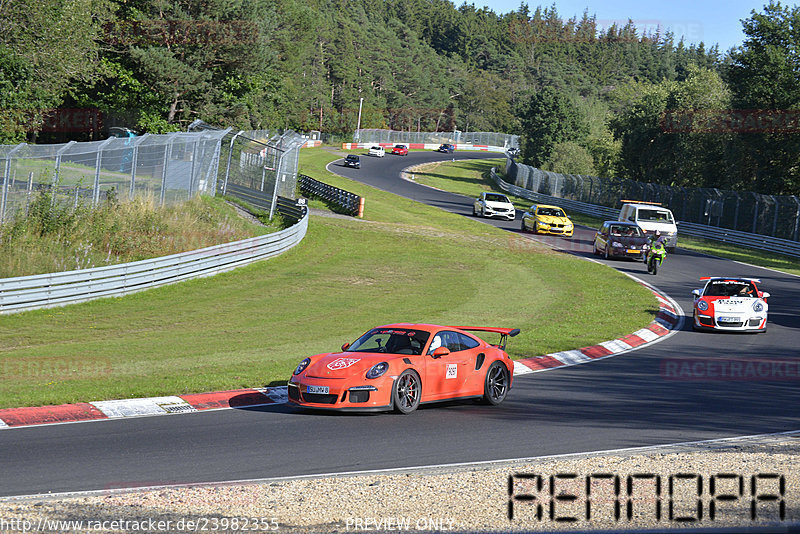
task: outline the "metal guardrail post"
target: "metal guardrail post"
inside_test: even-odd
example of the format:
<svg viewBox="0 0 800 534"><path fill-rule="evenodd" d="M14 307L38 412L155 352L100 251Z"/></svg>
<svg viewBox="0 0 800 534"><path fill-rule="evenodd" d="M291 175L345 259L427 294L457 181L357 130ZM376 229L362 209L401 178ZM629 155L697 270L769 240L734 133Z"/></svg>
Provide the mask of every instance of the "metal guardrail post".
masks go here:
<svg viewBox="0 0 800 534"><path fill-rule="evenodd" d="M93 185L92 204L92 208L96 207L99 202L100 178L103 150L105 146L112 142L114 138L110 137L100 144L97 148L97 152L95 166L95 172Z"/></svg>
<svg viewBox="0 0 800 534"><path fill-rule="evenodd" d="M52 185L52 189L51 206L55 206L56 196L55 188L60 178L60 171L61 157L64 151L76 143L76 141L71 141L57 151Z"/></svg>
<svg viewBox="0 0 800 534"><path fill-rule="evenodd" d="M198 154L199 140L195 140L192 152L192 163L190 172L188 192L187 198L191 199L193 195L195 184L195 176Z"/></svg>
<svg viewBox="0 0 800 534"><path fill-rule="evenodd" d="M770 198L772 198L774 203L774 211L775 211L773 219L772 229L771 236L777 236L777 231L778 213L780 208L780 204L778 200L775 195L770 195Z"/></svg>
<svg viewBox="0 0 800 534"><path fill-rule="evenodd" d="M227 188L230 174L230 170L233 150L233 146L236 138L244 133L244 131L240 131L231 137L229 148L229 152L226 165L226 169L224 181L223 186L223 195L227 194Z"/></svg>
<svg viewBox="0 0 800 534"><path fill-rule="evenodd" d="M159 202L160 206L163 206L165 202L167 179L167 175L169 164L171 157L172 153L173 143L175 139L175 136L172 136L165 147L164 153L164 157L162 169L162 175L160 197Z"/></svg>
<svg viewBox="0 0 800 534"><path fill-rule="evenodd" d="M213 175L213 183L207 188L212 192L212 196L216 196L218 177L222 143L224 136L231 132L233 128L226 128L221 134L216 144L213 158L209 175Z"/></svg>
<svg viewBox="0 0 800 534"><path fill-rule="evenodd" d="M29 212L29 208L33 187L33 171L30 171L29 173L26 192L26 197L25 216L27 217Z"/></svg>
<svg viewBox="0 0 800 534"><path fill-rule="evenodd" d="M792 200L797 204L797 212L796 210L794 229L793 228L792 238L794 241L798 241L798 232L800 228L800 199L796 196L791 196Z"/></svg>
<svg viewBox="0 0 800 534"><path fill-rule="evenodd" d="M0 194L0 224L4 221L7 198L7 193L10 176L10 170L13 153L25 146L25 143L20 143L6 154L6 163L3 176L3 185L2 194Z"/></svg>
<svg viewBox="0 0 800 534"><path fill-rule="evenodd" d="M757 221L759 209L759 199L757 193L752 193L754 200L754 211L752 225L752 233L756 233L757 225Z"/></svg>
<svg viewBox="0 0 800 534"><path fill-rule="evenodd" d="M5 170L3 174L3 178L2 191L0 191L0 224L2 224L4 220L5 212L5 208L7 200L7 196L9 177L10 159L6 159L6 166Z"/></svg>
<svg viewBox="0 0 800 534"><path fill-rule="evenodd" d="M275 183L274 183L272 199L270 207L269 220L272 220L274 214L276 201L277 201L277 194L279 179L280 175L282 171L283 158L284 152L278 151L277 163L275 173Z"/></svg>
<svg viewBox="0 0 800 534"><path fill-rule="evenodd" d="M133 201L135 190L135 186L136 170L138 162L138 148L141 143L149 136L149 134L145 134L138 138L134 140L134 145L132 149L133 152L131 164L132 164L131 170L131 174L129 190L129 199Z"/></svg>

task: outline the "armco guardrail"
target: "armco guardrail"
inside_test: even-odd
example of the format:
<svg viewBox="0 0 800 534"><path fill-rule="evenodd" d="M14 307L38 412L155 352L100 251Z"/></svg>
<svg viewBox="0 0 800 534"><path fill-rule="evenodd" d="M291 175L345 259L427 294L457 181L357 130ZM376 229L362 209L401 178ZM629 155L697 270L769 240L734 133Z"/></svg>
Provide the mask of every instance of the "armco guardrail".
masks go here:
<svg viewBox="0 0 800 534"><path fill-rule="evenodd" d="M270 194L254 189L234 184L228 184L228 194L244 202L254 208L265 211L269 211L272 204L272 199ZM299 220L305 215L306 207L297 205L297 201L283 197L278 196L275 203L275 207L282 216L295 221Z"/></svg>
<svg viewBox="0 0 800 534"><path fill-rule="evenodd" d="M304 208L302 218L290 228L274 233L170 256L111 266L82 270L12 278L0 279L0 314L58 306L105 297L120 296L185 280L213 275L277 255L290 249L302 240L307 231L309 215Z"/></svg>
<svg viewBox="0 0 800 534"><path fill-rule="evenodd" d="M794 241L722 228L681 221L679 221L679 236L682 234L709 239L766 251L775 252L794 257L800 257L800 243ZM516 196L538 202L544 202L557 205L569 210L607 220L616 220L619 215L619 209L605 207L538 193L506 182L496 174L496 170L492 169L491 174L492 178L501 189Z"/></svg>
<svg viewBox="0 0 800 534"><path fill-rule="evenodd" d="M318 197L339 207L347 214L359 217L363 215L364 198L349 192L316 180L308 176L300 174L298 179L301 193L311 197Z"/></svg>

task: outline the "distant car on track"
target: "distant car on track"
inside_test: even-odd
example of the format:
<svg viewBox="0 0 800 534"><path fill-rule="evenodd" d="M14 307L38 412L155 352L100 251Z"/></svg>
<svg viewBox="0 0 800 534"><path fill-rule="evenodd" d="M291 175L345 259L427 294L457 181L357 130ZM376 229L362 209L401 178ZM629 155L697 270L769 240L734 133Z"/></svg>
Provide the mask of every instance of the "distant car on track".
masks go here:
<svg viewBox="0 0 800 534"><path fill-rule="evenodd" d="M605 221L596 232L594 242L594 254L599 255L604 255L606 259L617 257L625 257L644 260L645 246L648 242L648 238L636 223L620 221Z"/></svg>
<svg viewBox="0 0 800 534"><path fill-rule="evenodd" d="M539 233L566 236L564 237L572 237L574 230L574 226L572 222L560 207L548 205L532 205L529 209L524 212L522 217L521 228L522 232L529 231Z"/></svg>
<svg viewBox="0 0 800 534"><path fill-rule="evenodd" d="M707 282L703 289L696 289L691 292L694 298L693 307L693 329L698 330L711 330L749 332L765 332L768 313L767 298L771 295L767 292L759 290L757 284L761 283L760 279L735 277L704 277L699 280Z"/></svg>
<svg viewBox="0 0 800 534"><path fill-rule="evenodd" d="M512 385L514 365L505 351L506 339L518 335L519 329L484 327L460 327L402 323L381 326L371 329L351 344L345 342L341 352L319 354L303 359L298 365L288 382L288 398L291 403L307 408L362 411L388 411L394 409L401 413L411 413L421 404L458 399L483 399L487 404L497 405L503 401ZM472 331L500 334L500 344L490 344L470 333Z"/></svg>
<svg viewBox="0 0 800 534"><path fill-rule="evenodd" d="M483 192L479 197L475 199L473 207L473 216L488 217L503 217L514 221L516 214L515 208L506 195L498 193L487 192Z"/></svg>
<svg viewBox="0 0 800 534"><path fill-rule="evenodd" d="M456 149L455 145L451 144L441 144L439 148L438 147L437 152L446 153L453 153Z"/></svg>
<svg viewBox="0 0 800 534"><path fill-rule="evenodd" d="M385 155L385 150L383 147L379 146L371 146L368 153L371 156L380 157L384 157Z"/></svg>
<svg viewBox="0 0 800 534"><path fill-rule="evenodd" d="M409 150L407 145L399 144L397 144L392 148L391 153L395 155L399 155L403 156L408 155Z"/></svg>
<svg viewBox="0 0 800 534"><path fill-rule="evenodd" d="M356 168L360 169L360 156L351 154L346 156L344 160L344 166L349 167Z"/></svg>

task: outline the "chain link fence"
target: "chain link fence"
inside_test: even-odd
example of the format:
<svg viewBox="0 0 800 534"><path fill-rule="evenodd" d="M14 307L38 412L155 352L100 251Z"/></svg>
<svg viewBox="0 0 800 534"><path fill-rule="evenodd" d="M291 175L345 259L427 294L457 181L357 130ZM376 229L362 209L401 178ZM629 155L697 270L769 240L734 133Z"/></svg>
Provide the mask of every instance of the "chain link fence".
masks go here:
<svg viewBox="0 0 800 534"><path fill-rule="evenodd" d="M277 198L297 199L297 184L299 152L306 139L293 131L280 132L267 130L243 131L234 132L227 129L221 142L219 176L216 182L216 193L223 195L240 196L243 187L263 198L265 194L272 199L258 206L269 211L271 219L277 206ZM189 127L192 132L220 131L200 121L196 121Z"/></svg>
<svg viewBox="0 0 800 534"><path fill-rule="evenodd" d="M274 212L277 195L295 199L299 150L305 140L294 132L245 131L234 132L230 129L217 129L198 122L187 132L119 138L113 137L103 141L44 145L0 145L0 224L19 215L26 215L34 195L41 191L50 191L53 204L77 206L81 203L88 203L93 207L109 198L122 200L148 196L161 205L184 201L198 194L225 194L227 184L234 183L271 194L270 215Z"/></svg>
<svg viewBox="0 0 800 534"><path fill-rule="evenodd" d="M421 132L399 131L380 129L359 129L354 133L353 142L358 143L402 143L441 144L445 143L458 144L470 144L502 147L506 149L513 148L519 148L519 136L507 134L488 132Z"/></svg>
<svg viewBox="0 0 800 534"><path fill-rule="evenodd" d="M520 164L509 158L506 165L506 181L533 192L607 207L620 208L622 199L660 203L669 208L678 220L687 222L798 241L800 237L800 198L794 196L764 195L752 192L737 192L717 189L676 187L616 178L601 178L592 176L555 173Z"/></svg>

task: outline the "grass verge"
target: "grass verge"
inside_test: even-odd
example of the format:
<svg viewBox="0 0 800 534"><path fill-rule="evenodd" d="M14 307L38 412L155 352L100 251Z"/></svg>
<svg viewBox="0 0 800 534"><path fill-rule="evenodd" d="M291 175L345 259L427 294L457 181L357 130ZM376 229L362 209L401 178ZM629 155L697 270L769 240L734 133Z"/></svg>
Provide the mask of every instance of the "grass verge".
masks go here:
<svg viewBox="0 0 800 534"><path fill-rule="evenodd" d="M492 191L503 192L489 177L489 170L493 167L502 168L506 159L490 159L488 160L465 160L453 162L435 163L424 166L414 171L416 182L472 197L476 197L483 191ZM686 249L794 274L800 276L800 259L774 252L768 252L686 235L679 235L679 246ZM577 213L567 213L574 223L597 229L602 223L603 219ZM525 210L531 205L531 201L524 198L508 195L518 210Z"/></svg>
<svg viewBox="0 0 800 534"><path fill-rule="evenodd" d="M279 230L281 221L275 220L267 226L254 224L240 217L230 205L222 199L204 196L179 204L160 207L153 198L139 197L129 202L107 202L94 209L81 205L74 209L70 206L52 205L50 195L45 192L38 195L31 204L27 217L20 215L0 227L0 278L13 277L90 268L135 261L178 253L229 242Z"/></svg>
<svg viewBox="0 0 800 534"><path fill-rule="evenodd" d="M303 173L367 197L365 220L313 216L305 241L284 255L227 273L131 295L54 309L0 316L0 408L186 393L283 384L298 361L307 355L333 350L377 324L402 321L520 327L523 333L509 342L509 353L516 358L581 347L629 333L651 322L657 306L649 291L605 267L562 254L477 221L401 198L328 173L324 165L338 156L322 149L304 149L300 156Z"/></svg>

